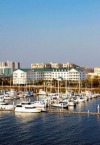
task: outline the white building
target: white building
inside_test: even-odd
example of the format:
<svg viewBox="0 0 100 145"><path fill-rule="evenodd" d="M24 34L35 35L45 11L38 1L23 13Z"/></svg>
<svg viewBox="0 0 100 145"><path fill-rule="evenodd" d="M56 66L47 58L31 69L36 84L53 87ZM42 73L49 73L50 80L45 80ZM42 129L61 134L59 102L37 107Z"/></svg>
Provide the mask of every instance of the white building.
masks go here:
<svg viewBox="0 0 100 145"><path fill-rule="evenodd" d="M91 73L87 73L87 75L90 75L92 79L94 76L99 76L100 78L100 67L95 67L94 70L95 71Z"/></svg>
<svg viewBox="0 0 100 145"><path fill-rule="evenodd" d="M27 84L27 72L28 71L19 69L13 72L13 84Z"/></svg>
<svg viewBox="0 0 100 145"><path fill-rule="evenodd" d="M20 69L13 71L13 84L26 84L30 82L30 80L34 82L34 81L43 79L43 73L42 72L30 69Z"/></svg>
<svg viewBox="0 0 100 145"><path fill-rule="evenodd" d="M49 80L58 79L60 77L64 79L62 80L69 80L76 81L80 79L80 80L84 80L86 77L86 75L84 71L79 68L66 69L62 68L63 69L57 68L52 69L50 68L47 68L43 69L19 69L13 72L13 84L27 84L28 81L31 80L34 82L34 81L41 80Z"/></svg>
<svg viewBox="0 0 100 145"><path fill-rule="evenodd" d="M100 76L100 67L95 67L94 70L94 75L96 75Z"/></svg>

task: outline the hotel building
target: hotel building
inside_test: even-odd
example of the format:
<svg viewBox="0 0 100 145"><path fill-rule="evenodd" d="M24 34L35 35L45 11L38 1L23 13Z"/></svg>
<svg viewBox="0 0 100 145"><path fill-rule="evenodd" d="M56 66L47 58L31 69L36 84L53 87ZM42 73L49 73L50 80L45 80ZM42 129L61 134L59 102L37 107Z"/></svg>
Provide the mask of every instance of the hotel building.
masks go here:
<svg viewBox="0 0 100 145"><path fill-rule="evenodd" d="M27 81L28 83L31 79L34 83L34 81L41 80L46 80L50 81L54 79L58 79L60 77L64 80L69 80L76 81L80 79L81 80L87 79L86 78L86 76L85 71L84 71L79 68L65 69L67 68L45 68L43 69L20 69L13 71L13 84L27 84Z"/></svg>

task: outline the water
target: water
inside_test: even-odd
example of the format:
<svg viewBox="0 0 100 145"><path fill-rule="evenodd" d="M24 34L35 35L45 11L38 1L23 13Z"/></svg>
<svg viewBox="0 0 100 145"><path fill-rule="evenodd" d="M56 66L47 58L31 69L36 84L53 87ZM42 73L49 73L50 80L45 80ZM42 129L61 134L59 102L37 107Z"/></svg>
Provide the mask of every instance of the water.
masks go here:
<svg viewBox="0 0 100 145"><path fill-rule="evenodd" d="M44 113L46 112L41 113L25 114L27 113L20 114L22 113L6 112L0 112L0 145L50 145L100 145L100 135L99 137L100 129L100 116L94 115L86 115L70 114L52 113ZM97 105L100 104L100 98L96 98L98 99L93 99L88 101L88 102L80 104L77 105L76 108L70 108L71 110L78 111L85 111L89 110L95 112L96 110Z"/></svg>

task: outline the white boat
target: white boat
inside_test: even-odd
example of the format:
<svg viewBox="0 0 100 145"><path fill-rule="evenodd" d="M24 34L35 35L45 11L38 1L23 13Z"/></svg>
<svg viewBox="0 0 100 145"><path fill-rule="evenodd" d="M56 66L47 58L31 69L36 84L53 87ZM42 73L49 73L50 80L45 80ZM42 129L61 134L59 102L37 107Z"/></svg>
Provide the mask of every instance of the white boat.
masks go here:
<svg viewBox="0 0 100 145"><path fill-rule="evenodd" d="M15 95L17 96L14 96L14 99L20 99L19 95Z"/></svg>
<svg viewBox="0 0 100 145"><path fill-rule="evenodd" d="M38 109L32 106L24 106L20 104L18 104L17 106L16 104L15 111L16 112L29 113L40 113L41 111L41 109Z"/></svg>
<svg viewBox="0 0 100 145"><path fill-rule="evenodd" d="M41 89L40 89L38 93L36 94L41 95L46 95L46 92Z"/></svg>
<svg viewBox="0 0 100 145"><path fill-rule="evenodd" d="M8 96L13 97L17 95L17 93L14 89L10 89L10 91L5 92L6 96L8 93Z"/></svg>
<svg viewBox="0 0 100 145"><path fill-rule="evenodd" d="M78 97L77 95L77 102L80 103L85 101L83 96L79 95Z"/></svg>
<svg viewBox="0 0 100 145"><path fill-rule="evenodd" d="M74 100L75 99L69 99L68 104L68 106L75 106L76 104Z"/></svg>
<svg viewBox="0 0 100 145"><path fill-rule="evenodd" d="M66 103L53 103L52 105L53 107L66 108L68 107L68 104Z"/></svg>
<svg viewBox="0 0 100 145"><path fill-rule="evenodd" d="M85 91L85 95L90 99L92 98L93 93L90 91Z"/></svg>
<svg viewBox="0 0 100 145"><path fill-rule="evenodd" d="M3 102L4 100L4 95L0 95L0 102Z"/></svg>
<svg viewBox="0 0 100 145"><path fill-rule="evenodd" d="M32 103L29 101L23 101L19 104L26 107L34 107Z"/></svg>
<svg viewBox="0 0 100 145"><path fill-rule="evenodd" d="M27 102L25 101L21 103L16 105L15 110L15 112L20 112L33 113L37 113L41 112L41 109L39 109L35 107L34 107L32 103L28 101Z"/></svg>
<svg viewBox="0 0 100 145"><path fill-rule="evenodd" d="M31 102L33 106L39 109L41 109L41 111L46 111L46 103L45 103L42 101L33 101L35 102Z"/></svg>
<svg viewBox="0 0 100 145"><path fill-rule="evenodd" d="M25 98L30 96L29 92L28 91L21 93L24 95L21 97L25 97Z"/></svg>
<svg viewBox="0 0 100 145"><path fill-rule="evenodd" d="M14 110L14 105L13 104L9 104L4 102L0 102L0 110L4 110L2 111L6 110L4 111L8 110L9 111Z"/></svg>
<svg viewBox="0 0 100 145"><path fill-rule="evenodd" d="M14 98L11 96L9 96L9 94L4 94L4 100L12 100Z"/></svg>

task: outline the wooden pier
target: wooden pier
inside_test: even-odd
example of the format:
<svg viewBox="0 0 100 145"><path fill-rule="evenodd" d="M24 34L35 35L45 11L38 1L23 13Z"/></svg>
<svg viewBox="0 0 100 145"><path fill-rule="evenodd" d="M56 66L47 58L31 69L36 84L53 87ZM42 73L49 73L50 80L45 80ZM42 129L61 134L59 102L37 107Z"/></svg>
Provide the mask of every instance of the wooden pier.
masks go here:
<svg viewBox="0 0 100 145"><path fill-rule="evenodd" d="M77 112L71 111L73 112L62 109L57 110L55 109L47 109L46 113L52 113L59 114L57 113L62 114L71 114L84 115L100 115L100 112L88 112L90 111L84 112ZM0 109L0 111L10 111L14 112L14 109Z"/></svg>
<svg viewBox="0 0 100 145"><path fill-rule="evenodd" d="M84 112L74 112L68 111L61 109L57 110L50 110L46 111L49 113L53 113L66 114L72 114L85 115L85 114L88 115L100 115L100 112L88 112L90 111Z"/></svg>

